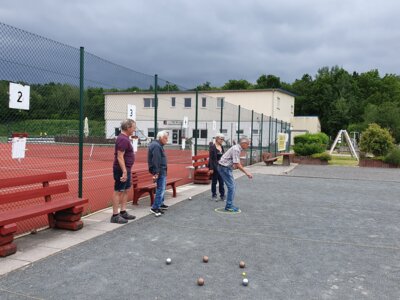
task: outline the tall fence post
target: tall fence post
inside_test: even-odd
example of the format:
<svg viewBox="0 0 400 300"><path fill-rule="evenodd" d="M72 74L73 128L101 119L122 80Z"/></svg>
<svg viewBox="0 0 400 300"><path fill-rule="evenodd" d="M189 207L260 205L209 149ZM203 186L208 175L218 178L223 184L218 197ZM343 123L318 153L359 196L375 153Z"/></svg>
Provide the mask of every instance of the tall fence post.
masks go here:
<svg viewBox="0 0 400 300"><path fill-rule="evenodd" d="M277 140L278 134L277 136L278 132L278 119L275 119L275 136L274 140L275 144L274 151L274 153L275 157L278 151L277 150Z"/></svg>
<svg viewBox="0 0 400 300"><path fill-rule="evenodd" d="M241 107L239 104L238 109L238 121L237 125L238 123L237 130L237 143L239 143L240 137L240 119Z"/></svg>
<svg viewBox="0 0 400 300"><path fill-rule="evenodd" d="M196 87L196 97L195 102L196 100L195 117L195 139L194 152L196 156L197 154L197 139L199 134L198 131L198 90Z"/></svg>
<svg viewBox="0 0 400 300"><path fill-rule="evenodd" d="M83 116L84 110L84 47L80 47L80 94L79 117L79 161L78 163L79 167L78 174L78 197L82 197L83 175L83 140L84 120Z"/></svg>
<svg viewBox="0 0 400 300"><path fill-rule="evenodd" d="M158 87L158 76L159 75L155 74L155 80L154 95L155 99L154 97L154 138L155 140L158 132L157 120L158 108L158 97L157 93Z"/></svg>
<svg viewBox="0 0 400 300"><path fill-rule="evenodd" d="M261 125L259 129L260 130L259 141L259 147L260 149L259 148L260 154L260 161L262 161L262 153L263 145L262 147L263 139L263 112L261 115Z"/></svg>
<svg viewBox="0 0 400 300"><path fill-rule="evenodd" d="M251 119L251 126L250 141L251 141L250 148L250 165L252 165L253 159L253 132L254 110L252 110Z"/></svg>
<svg viewBox="0 0 400 300"><path fill-rule="evenodd" d="M269 118L269 127L268 131L269 129L268 142L268 152L271 152L271 141L272 125L272 120L270 115Z"/></svg>
<svg viewBox="0 0 400 300"><path fill-rule="evenodd" d="M221 99L221 107L220 122L220 133L222 133L223 125L223 106L224 100L223 98L219 98Z"/></svg>

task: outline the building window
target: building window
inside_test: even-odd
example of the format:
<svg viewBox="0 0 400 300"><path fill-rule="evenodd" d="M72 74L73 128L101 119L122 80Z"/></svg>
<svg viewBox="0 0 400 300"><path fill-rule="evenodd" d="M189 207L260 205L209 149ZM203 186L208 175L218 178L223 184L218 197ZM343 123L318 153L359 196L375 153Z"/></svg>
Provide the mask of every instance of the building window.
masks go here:
<svg viewBox="0 0 400 300"><path fill-rule="evenodd" d="M223 105L224 98L222 97L218 97L217 100L217 108L221 108Z"/></svg>
<svg viewBox="0 0 400 300"><path fill-rule="evenodd" d="M253 132L251 133L255 134L259 134L259 130L257 129L253 129Z"/></svg>
<svg viewBox="0 0 400 300"><path fill-rule="evenodd" d="M291 105L291 114L294 114L294 107L295 106Z"/></svg>
<svg viewBox="0 0 400 300"><path fill-rule="evenodd" d="M173 97L171 99L171 107L175 107L176 105L176 99L177 98Z"/></svg>
<svg viewBox="0 0 400 300"><path fill-rule="evenodd" d="M207 100L204 96L204 98L202 98L202 107L205 108L206 106L206 101L207 103L206 99Z"/></svg>
<svg viewBox="0 0 400 300"><path fill-rule="evenodd" d="M148 134L147 135L150 139L150 137L154 138L155 137L154 130L153 128L148 128Z"/></svg>
<svg viewBox="0 0 400 300"><path fill-rule="evenodd" d="M277 105L276 109L279 110L280 110L280 99L281 98L277 97Z"/></svg>
<svg viewBox="0 0 400 300"><path fill-rule="evenodd" d="M244 132L244 130L242 129L238 130L236 130L236 134L243 134Z"/></svg>
<svg viewBox="0 0 400 300"><path fill-rule="evenodd" d="M203 129L201 130L200 131L200 138L205 139L208 137L208 131L207 129ZM194 137L192 138L199 138L198 131L199 133L199 130L195 130L194 128L192 136Z"/></svg>
<svg viewBox="0 0 400 300"><path fill-rule="evenodd" d="M191 98L185 98L184 101L184 107L186 108L190 108L191 106Z"/></svg>
<svg viewBox="0 0 400 300"><path fill-rule="evenodd" d="M228 130L227 129L223 129L222 128L221 133L227 134L228 132Z"/></svg>
<svg viewBox="0 0 400 300"><path fill-rule="evenodd" d="M155 103L154 98L144 98L144 108L146 108L155 107Z"/></svg>

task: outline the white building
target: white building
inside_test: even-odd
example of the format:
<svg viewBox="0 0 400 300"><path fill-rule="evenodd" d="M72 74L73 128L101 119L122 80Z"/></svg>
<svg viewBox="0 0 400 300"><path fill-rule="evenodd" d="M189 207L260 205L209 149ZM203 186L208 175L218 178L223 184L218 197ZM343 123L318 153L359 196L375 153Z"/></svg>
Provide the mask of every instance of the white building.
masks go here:
<svg viewBox="0 0 400 300"><path fill-rule="evenodd" d="M265 89L263 90L209 91L199 92L197 99L198 103L198 137L197 141L199 145L208 145L217 132L221 131L221 103L223 104L222 117L222 131L226 136L226 140L230 142L237 139L237 134L251 136L251 128L252 110L254 110L253 117L253 145L266 144L276 132L280 132L287 128L294 113L294 95L281 89ZM112 138L119 129L121 120L125 119L128 115L136 120L138 129L146 136L152 138L154 137L155 104L153 92L116 92L114 93L105 93L105 110L106 132L107 138ZM176 92L158 92L157 129L170 131L169 144L180 144L182 138L190 138L195 136L196 103L196 93L192 91L180 91ZM128 107L136 109L136 113L132 116L132 111L128 112ZM239 114L239 104L241 109ZM274 119L269 120L269 116Z"/></svg>

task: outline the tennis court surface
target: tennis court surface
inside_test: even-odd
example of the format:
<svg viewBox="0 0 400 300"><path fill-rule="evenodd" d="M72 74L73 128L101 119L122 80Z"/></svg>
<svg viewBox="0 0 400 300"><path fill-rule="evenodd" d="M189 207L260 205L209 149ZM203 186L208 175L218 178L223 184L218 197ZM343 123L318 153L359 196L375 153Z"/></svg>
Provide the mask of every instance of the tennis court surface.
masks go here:
<svg viewBox="0 0 400 300"><path fill-rule="evenodd" d="M316 166L298 166L290 171L279 166L266 167L259 164L251 167L254 177L251 181L244 177L237 178L236 203L243 212L234 215L215 212L224 203L211 201L209 192L204 186L186 190L185 200L175 204L160 218L149 215L2 276L0 280L0 299L266 299L398 299L400 295L400 228L399 223L400 199L399 170ZM246 272L250 285L242 286L242 272ZM205 278L204 286L197 286L197 277ZM202 263L203 254L209 257L209 263ZM246 262L246 268L239 269L240 260ZM168 266L164 261L169 257L173 262ZM40 238L41 233L31 238ZM187 199L192 194L192 201Z"/></svg>

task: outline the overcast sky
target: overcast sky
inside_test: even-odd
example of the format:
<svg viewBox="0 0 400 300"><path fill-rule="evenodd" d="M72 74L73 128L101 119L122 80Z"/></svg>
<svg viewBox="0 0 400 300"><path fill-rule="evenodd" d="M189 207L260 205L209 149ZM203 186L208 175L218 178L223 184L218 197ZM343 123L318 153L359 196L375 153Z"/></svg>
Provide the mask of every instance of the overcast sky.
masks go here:
<svg viewBox="0 0 400 300"><path fill-rule="evenodd" d="M157 74L162 78L189 88L209 81L214 86L220 86L231 79L245 79L254 83L261 74L273 74L289 84L306 73L314 76L320 67L338 65L349 71L363 72L377 68L382 76L386 73L399 74L400 64L399 56L400 42L400 1L396 0L245 0L110 0L3 0L0 6L0 22L76 47L84 46L86 51L116 63L146 74Z"/></svg>

